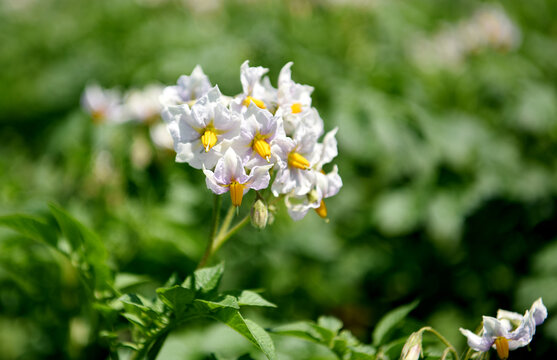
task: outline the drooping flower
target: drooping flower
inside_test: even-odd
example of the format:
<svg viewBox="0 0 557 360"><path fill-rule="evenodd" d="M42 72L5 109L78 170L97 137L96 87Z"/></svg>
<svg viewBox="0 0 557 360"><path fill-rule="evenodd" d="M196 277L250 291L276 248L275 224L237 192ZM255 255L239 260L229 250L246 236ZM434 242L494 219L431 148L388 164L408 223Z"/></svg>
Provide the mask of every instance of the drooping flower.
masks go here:
<svg viewBox="0 0 557 360"><path fill-rule="evenodd" d="M541 299L536 300L530 309L522 316L520 314L503 310L498 310L498 318L483 316L483 328L480 336L468 330L460 328L461 333L467 337L469 347L476 351L483 352L488 351L491 347L495 348L500 359L504 360L508 358L509 354L509 350L513 350L528 345L531 341L535 332L536 326L541 324L547 316L547 311Z"/></svg>
<svg viewBox="0 0 557 360"><path fill-rule="evenodd" d="M176 161L181 162L186 162L191 166L198 169L205 168L212 169L224 151L223 140L230 140L239 134L240 126L240 116L223 105L220 100L221 94L216 85L205 95L198 100L191 108L186 104L175 106L168 106L164 108L162 115L174 140L174 146L177 154Z"/></svg>
<svg viewBox="0 0 557 360"><path fill-rule="evenodd" d="M85 89L82 95L81 100L82 107L90 114L94 122L100 123L106 121L120 123L129 120L122 102L122 96L117 90L111 89L104 89L97 84L89 84Z"/></svg>
<svg viewBox="0 0 557 360"><path fill-rule="evenodd" d="M193 105L194 102L208 93L211 88L211 84L208 78L204 73L201 66L197 65L189 76L183 75L178 78L177 85L173 86L169 86L165 88L160 98L161 103L166 106L185 104Z"/></svg>
<svg viewBox="0 0 557 360"><path fill-rule="evenodd" d="M240 206L244 195L250 189L258 190L266 188L270 180L269 168L273 165L259 166L253 167L248 176L241 159L230 147L221 159L217 162L214 172L210 170L204 169L203 171L206 176L206 186L216 194L222 194L229 191L233 206Z"/></svg>

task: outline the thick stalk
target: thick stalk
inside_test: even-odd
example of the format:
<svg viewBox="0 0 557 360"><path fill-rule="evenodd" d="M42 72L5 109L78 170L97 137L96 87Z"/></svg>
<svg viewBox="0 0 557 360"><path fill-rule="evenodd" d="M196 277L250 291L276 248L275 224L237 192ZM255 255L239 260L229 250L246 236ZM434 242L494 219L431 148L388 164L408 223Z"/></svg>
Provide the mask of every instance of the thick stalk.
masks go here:
<svg viewBox="0 0 557 360"><path fill-rule="evenodd" d="M216 252L228 239L244 226L248 223L250 219L250 215L249 214L246 216L229 230L227 232L216 238L213 244L213 248L212 253Z"/></svg>

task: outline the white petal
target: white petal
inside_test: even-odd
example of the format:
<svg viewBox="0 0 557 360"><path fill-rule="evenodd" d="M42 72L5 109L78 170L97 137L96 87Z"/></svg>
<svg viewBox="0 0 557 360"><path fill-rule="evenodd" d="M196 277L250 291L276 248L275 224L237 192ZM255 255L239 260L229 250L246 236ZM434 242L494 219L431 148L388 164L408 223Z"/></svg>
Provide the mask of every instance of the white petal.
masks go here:
<svg viewBox="0 0 557 360"><path fill-rule="evenodd" d="M269 170L273 165L267 165L265 166L254 166L250 173L248 183L249 188L251 188L255 190L259 190L267 188L269 184L270 178Z"/></svg>
<svg viewBox="0 0 557 360"><path fill-rule="evenodd" d="M497 319L493 317L483 316L483 328L486 336L491 337L503 337L507 338L509 334L508 331L502 322Z"/></svg>
<svg viewBox="0 0 557 360"><path fill-rule="evenodd" d="M206 176L206 186L216 194L222 194L230 190L229 189L229 188L225 186L221 186L224 184L219 184L212 171L205 169L203 169L203 171Z"/></svg>
<svg viewBox="0 0 557 360"><path fill-rule="evenodd" d="M544 305L541 298L538 298L533 304L530 310L534 319L535 323L536 326L542 324L546 318L548 314L547 309Z"/></svg>
<svg viewBox="0 0 557 360"><path fill-rule="evenodd" d="M491 347L494 341L494 339L490 337L485 336L479 336L469 330L464 329L460 328L460 332L467 337L467 342L469 347L476 351L484 352L488 351Z"/></svg>

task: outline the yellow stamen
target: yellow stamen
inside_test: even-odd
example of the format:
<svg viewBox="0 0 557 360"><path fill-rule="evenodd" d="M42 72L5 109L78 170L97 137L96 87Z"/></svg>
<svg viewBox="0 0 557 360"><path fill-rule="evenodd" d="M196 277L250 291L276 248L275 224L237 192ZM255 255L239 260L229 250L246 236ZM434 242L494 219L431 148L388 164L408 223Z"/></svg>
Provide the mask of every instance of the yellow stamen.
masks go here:
<svg viewBox="0 0 557 360"><path fill-rule="evenodd" d="M496 337L495 342L496 350L498 355L501 360L505 360L508 358L509 352L509 346L508 341L506 338L502 337Z"/></svg>
<svg viewBox="0 0 557 360"><path fill-rule="evenodd" d="M321 200L320 206L314 210L316 211L316 212L321 218L326 219L327 217L327 209L324 200Z"/></svg>
<svg viewBox="0 0 557 360"><path fill-rule="evenodd" d="M270 162L271 150L270 146L268 142L261 138L256 137L254 140L252 148L263 158L267 160L267 162Z"/></svg>
<svg viewBox="0 0 557 360"><path fill-rule="evenodd" d="M93 122L98 124L99 123L103 122L105 119L106 115L104 110L94 110L91 112L91 116L93 120Z"/></svg>
<svg viewBox="0 0 557 360"><path fill-rule="evenodd" d="M207 153L217 142L217 137L215 131L212 129L206 129L204 133L201 137L201 141L204 148Z"/></svg>
<svg viewBox="0 0 557 360"><path fill-rule="evenodd" d="M235 181L233 181L230 185L230 193L232 204L238 208L241 204L243 196L243 192L245 188L245 186Z"/></svg>
<svg viewBox="0 0 557 360"><path fill-rule="evenodd" d="M291 105L291 110L293 114L296 114L302 112L302 107L301 103L295 103Z"/></svg>
<svg viewBox="0 0 557 360"><path fill-rule="evenodd" d="M296 152L291 152L288 156L288 166L304 170L308 168L309 168L309 163L307 159L298 153Z"/></svg>
<svg viewBox="0 0 557 360"><path fill-rule="evenodd" d="M247 107L249 106L252 101L257 107L258 107L262 109L266 109L266 107L263 101L258 99L256 99L250 96L247 96L243 102L243 105Z"/></svg>

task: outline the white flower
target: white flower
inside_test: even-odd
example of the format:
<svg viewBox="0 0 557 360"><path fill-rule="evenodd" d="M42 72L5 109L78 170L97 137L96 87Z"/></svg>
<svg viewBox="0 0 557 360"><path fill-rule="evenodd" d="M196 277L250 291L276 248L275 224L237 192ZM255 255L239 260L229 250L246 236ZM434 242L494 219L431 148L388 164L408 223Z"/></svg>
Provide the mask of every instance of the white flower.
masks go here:
<svg viewBox="0 0 557 360"><path fill-rule="evenodd" d="M276 198L280 194L286 194L291 193L297 196L305 195L312 189L315 179L315 172L310 170L311 165L309 161L316 145L318 136L315 132L301 130L296 133L295 139L287 138L279 139L275 140L275 146L276 153L282 161L283 166L280 168L272 185L272 192Z"/></svg>
<svg viewBox="0 0 557 360"><path fill-rule="evenodd" d="M89 113L95 122L102 122L106 121L119 123L129 120L122 104L122 99L121 95L118 91L110 89L104 89L97 84L91 84L86 86L81 98L82 107Z"/></svg>
<svg viewBox="0 0 557 360"><path fill-rule="evenodd" d="M149 130L151 139L155 146L161 149L173 150L174 148L173 138L172 138L166 125L162 123L158 123L150 127Z"/></svg>
<svg viewBox="0 0 557 360"><path fill-rule="evenodd" d="M128 92L126 96L125 103L126 108L131 117L141 122L150 123L159 118L162 107L159 99L163 91L163 86L156 84L152 84L141 90L135 89Z"/></svg>
<svg viewBox="0 0 557 360"><path fill-rule="evenodd" d="M192 72L190 76L184 75L180 76L176 86L170 86L165 88L160 98L161 103L166 106L184 104L190 104L190 105L208 93L211 88L211 84L208 78L204 73L201 67L197 65Z"/></svg>
<svg viewBox="0 0 557 360"><path fill-rule="evenodd" d="M206 176L206 186L216 194L221 194L230 191L231 201L234 206L240 206L242 201L243 196L250 188L256 190L265 189L268 185L270 180L269 169L272 165L260 166L256 166L252 168L249 175L247 175L240 157L230 148L229 148L221 159L217 163L214 172L210 170L204 169L203 171Z"/></svg>
<svg viewBox="0 0 557 360"><path fill-rule="evenodd" d="M279 107L288 108L291 113L300 113L303 109L311 107L311 93L313 92L314 88L310 86L298 84L291 79L291 67L294 63L289 61L281 70L279 74L277 98Z"/></svg>
<svg viewBox="0 0 557 360"><path fill-rule="evenodd" d="M216 85L205 95L198 100L190 109L188 105L169 106L165 107L162 113L163 118L167 123L169 131L174 140L174 147L177 153L176 162L186 162L191 166L198 169L205 168L212 169L228 145L222 141L231 139L238 135L240 130L240 118L238 114L232 112L220 102L221 93Z"/></svg>
<svg viewBox="0 0 557 360"><path fill-rule="evenodd" d="M294 192L286 196L285 201L289 214L294 220L301 220L311 208L315 209L319 216L323 218L327 218L327 209L324 200L337 194L342 186L342 180L338 174L338 167L335 165L330 173L326 174L323 170L323 166L333 160L338 155L337 144L335 137L338 128L336 128L326 134L324 138L323 143L315 145L314 150L310 159L311 166L310 170L314 172L314 180L313 189L308 193L304 195L298 195Z"/></svg>
<svg viewBox="0 0 557 360"><path fill-rule="evenodd" d="M262 79L262 76L268 72L268 68L258 67L249 67L249 61L246 60L241 66L241 84L242 82L243 93L239 95L232 101L231 106L232 110L239 112L244 112L252 102L261 109L273 110L276 105L276 89L273 88L267 76Z"/></svg>
<svg viewBox="0 0 557 360"><path fill-rule="evenodd" d="M461 333L467 337L469 347L476 351L485 352L494 347L497 351L498 356L502 359L507 359L509 350L513 350L528 345L531 341L535 332L536 326L541 324L547 316L547 311L541 299L536 300L530 309L526 311L524 315L503 310L498 310L498 318L483 316L483 328L480 336L466 329L460 329Z"/></svg>
<svg viewBox="0 0 557 360"><path fill-rule="evenodd" d="M240 135L234 139L231 145L244 161L246 167L249 169L255 166L261 166L270 163L275 163L282 160L277 156L276 149L273 151L276 139L285 139L281 118L273 115L265 109L261 109L252 103L244 114L244 121L242 122Z"/></svg>

